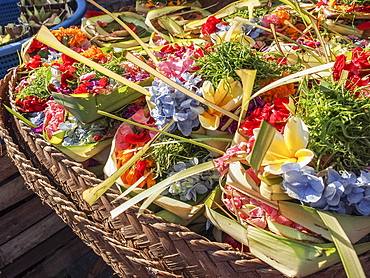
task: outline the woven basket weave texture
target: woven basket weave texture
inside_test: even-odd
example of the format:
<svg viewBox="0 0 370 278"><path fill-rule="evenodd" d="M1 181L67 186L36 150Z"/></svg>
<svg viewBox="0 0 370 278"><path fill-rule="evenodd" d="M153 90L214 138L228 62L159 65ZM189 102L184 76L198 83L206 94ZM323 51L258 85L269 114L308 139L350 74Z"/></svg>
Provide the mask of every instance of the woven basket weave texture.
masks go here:
<svg viewBox="0 0 370 278"><path fill-rule="evenodd" d="M81 198L81 194L84 190L101 182L94 174L82 168L80 164L71 160L43 139L41 135L30 132L30 128L9 113L0 104L0 135L5 141L8 153L15 163L29 187L65 221L79 237L109 264L120 277L135 277L144 278L149 277L255 277L284 277L282 274L248 253L241 253L234 250L227 244L212 242L184 227L170 223L148 211L137 218L138 207L132 207L115 219L111 219L109 211L121 203L111 203L119 195L118 191L110 190L92 206L87 205ZM15 83L18 79L17 71L13 71L0 82L0 103L12 106L11 95ZM346 277L340 263L311 277ZM360 256L366 273L370 273L370 253Z"/></svg>

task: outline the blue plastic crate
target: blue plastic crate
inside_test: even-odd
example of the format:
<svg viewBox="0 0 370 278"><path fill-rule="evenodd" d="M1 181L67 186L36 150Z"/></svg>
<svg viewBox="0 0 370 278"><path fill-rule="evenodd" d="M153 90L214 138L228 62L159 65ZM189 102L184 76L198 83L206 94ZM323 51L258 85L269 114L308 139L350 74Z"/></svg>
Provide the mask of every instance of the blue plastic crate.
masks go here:
<svg viewBox="0 0 370 278"><path fill-rule="evenodd" d="M22 44L30 38L17 42L3 46L0 46L0 80L7 74L8 70L15 67L19 65L19 59L18 52L22 49ZM61 27L66 28L75 25L79 25L81 20L86 12L86 0L76 0L77 7L74 13L71 17L64 21L60 24L51 29L57 29ZM18 12L17 19L20 13L17 5L16 4L19 0L16 0L15 4ZM0 0L0 6L2 2L11 2L9 1ZM7 23L3 24L6 25Z"/></svg>
<svg viewBox="0 0 370 278"><path fill-rule="evenodd" d="M2 15L0 18L0 25L3 26L7 25L9 23L18 23L18 18L20 14L19 7L18 9L17 3L20 0L0 0L0 8Z"/></svg>

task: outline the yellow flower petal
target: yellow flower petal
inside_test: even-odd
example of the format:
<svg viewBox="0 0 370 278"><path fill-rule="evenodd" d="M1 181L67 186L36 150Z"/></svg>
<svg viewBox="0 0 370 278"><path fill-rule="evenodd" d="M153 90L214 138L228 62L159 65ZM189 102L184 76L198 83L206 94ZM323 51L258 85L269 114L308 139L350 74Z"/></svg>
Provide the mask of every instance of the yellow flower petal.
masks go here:
<svg viewBox="0 0 370 278"><path fill-rule="evenodd" d="M292 157L293 157L290 152L287 148L285 144L284 138L282 134L280 132L276 131L274 138L262 162L262 166L263 166L276 163L276 161L281 160L285 161L286 160Z"/></svg>
<svg viewBox="0 0 370 278"><path fill-rule="evenodd" d="M200 124L205 128L211 130L215 130L219 127L220 123L220 116L216 114L210 114L207 112L205 112L197 117L199 117Z"/></svg>
<svg viewBox="0 0 370 278"><path fill-rule="evenodd" d="M214 88L211 82L207 80L203 83L201 91L204 98L205 99L213 103L215 103L214 95L215 93Z"/></svg>
<svg viewBox="0 0 370 278"><path fill-rule="evenodd" d="M306 148L306 147L308 143L308 129L304 122L303 122L301 118L297 117L291 117L285 127L284 132L284 138L286 146L291 153L291 155L295 155L295 154L298 150Z"/></svg>
<svg viewBox="0 0 370 278"><path fill-rule="evenodd" d="M278 175L282 174L281 167L282 164L271 164L269 165L264 168L264 171L275 175Z"/></svg>
<svg viewBox="0 0 370 278"><path fill-rule="evenodd" d="M227 91L225 91L223 97L218 104L218 105L222 107L226 106L229 102L236 98L237 98L242 95L242 86L240 82L239 81L235 81L231 83L230 83Z"/></svg>
<svg viewBox="0 0 370 278"><path fill-rule="evenodd" d="M297 163L299 163L302 167L308 164L313 159L314 155L314 154L311 150L307 149L302 149L298 151L297 151L295 155L295 156L297 159Z"/></svg>
<svg viewBox="0 0 370 278"><path fill-rule="evenodd" d="M229 101L226 105L222 106L225 109L229 111L233 110L234 109L235 109L241 105L242 99L243 96L241 95L237 97L236 97Z"/></svg>

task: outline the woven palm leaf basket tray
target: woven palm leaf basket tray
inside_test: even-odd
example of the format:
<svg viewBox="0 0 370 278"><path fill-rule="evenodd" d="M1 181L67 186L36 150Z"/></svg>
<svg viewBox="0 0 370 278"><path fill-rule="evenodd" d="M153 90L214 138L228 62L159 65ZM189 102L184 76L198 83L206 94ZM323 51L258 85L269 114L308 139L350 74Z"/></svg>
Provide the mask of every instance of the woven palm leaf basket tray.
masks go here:
<svg viewBox="0 0 370 278"><path fill-rule="evenodd" d="M4 140L7 150L29 188L57 213L64 222L121 277L209 277L370 277L370 188L369 161L370 107L367 71L370 67L363 19L353 20L360 28L325 18L319 10L323 4L299 5L295 2L261 3L256 0L236 1L214 13L201 9L199 2L167 2L137 1L142 13L124 10L109 15L96 13L82 22L81 26L51 31L44 27L21 49L22 64L11 70L0 82L0 137ZM323 129L326 136L322 144Z"/></svg>

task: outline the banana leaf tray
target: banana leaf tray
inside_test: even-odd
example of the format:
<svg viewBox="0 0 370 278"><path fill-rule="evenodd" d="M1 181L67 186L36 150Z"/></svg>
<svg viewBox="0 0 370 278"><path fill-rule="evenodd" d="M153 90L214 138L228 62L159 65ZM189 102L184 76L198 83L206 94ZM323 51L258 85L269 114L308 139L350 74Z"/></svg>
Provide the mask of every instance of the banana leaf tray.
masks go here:
<svg viewBox="0 0 370 278"><path fill-rule="evenodd" d="M108 190L94 205L90 206L82 200L81 194L86 188L102 183L94 174L83 168L81 164L74 161L44 140L41 135L32 133L29 127L6 110L3 104L12 105L9 94L13 89L18 77L16 69L0 80L0 137L5 141L8 154L17 166L29 189L35 192L43 202L50 206L71 229L111 267L118 276L146 278L153 277L207 277L211 278L220 277L271 277L275 278L287 277L263 262L251 254L234 250L229 244L214 242L182 226L174 224L154 215L149 209L138 218L138 207L132 207L113 220L110 215L110 211L116 206L120 205L120 201L111 203L120 193L112 189ZM347 277L341 264L339 263L315 274L305 277ZM370 252L359 256L365 272L370 276Z"/></svg>

